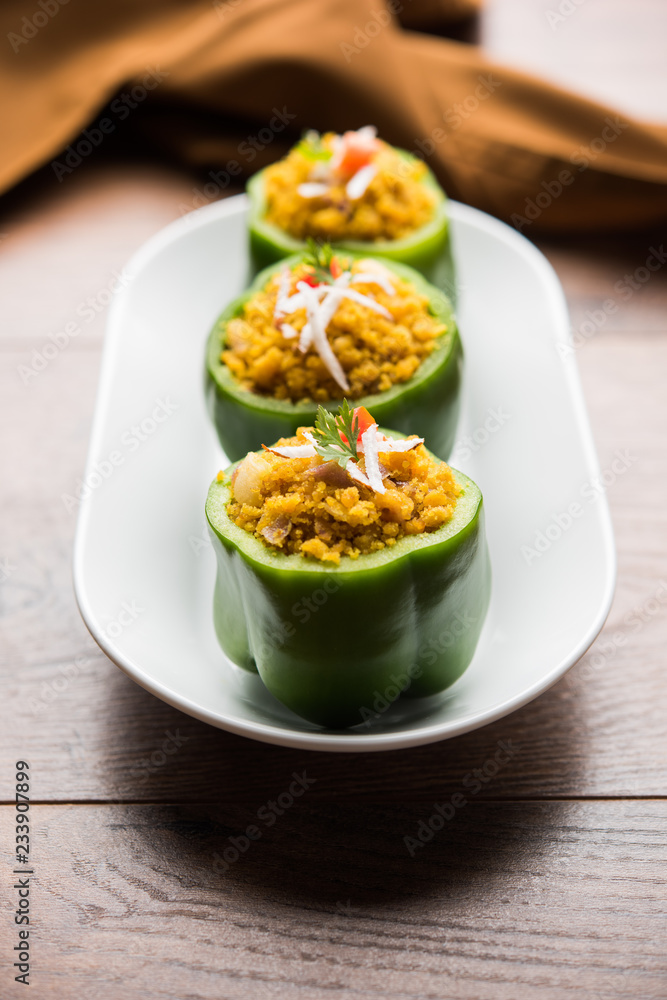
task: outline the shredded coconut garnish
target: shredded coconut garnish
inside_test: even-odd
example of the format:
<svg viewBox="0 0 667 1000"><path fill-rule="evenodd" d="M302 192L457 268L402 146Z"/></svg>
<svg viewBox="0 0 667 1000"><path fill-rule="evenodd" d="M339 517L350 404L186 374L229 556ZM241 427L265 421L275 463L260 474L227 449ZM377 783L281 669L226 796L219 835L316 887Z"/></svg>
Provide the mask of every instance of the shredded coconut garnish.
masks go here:
<svg viewBox="0 0 667 1000"><path fill-rule="evenodd" d="M391 296L395 295L395 288L389 279L387 275L379 271L374 273L370 272L358 272L351 278L351 283L377 284L387 295Z"/></svg>
<svg viewBox="0 0 667 1000"><path fill-rule="evenodd" d="M369 283L374 282L386 291L388 286L391 290L389 294L394 294L394 288L383 276L373 274L354 276L351 271L344 271L330 284L322 283L314 287L302 280L297 282L295 294L289 295L291 276L286 271L282 272L274 314L276 321L305 307L307 320L299 335L291 324L283 323L280 327L282 333L288 340L299 336L298 349L303 353L313 346L336 382L345 391L349 391L349 384L346 375L327 338L326 331L343 298L347 298L392 320L392 314L381 304L371 297L349 287L355 279L361 277Z"/></svg>
<svg viewBox="0 0 667 1000"><path fill-rule="evenodd" d="M280 282L274 310L274 320L278 320L286 312L284 307L288 298L291 284L291 274L288 267L284 267L281 272Z"/></svg>
<svg viewBox="0 0 667 1000"><path fill-rule="evenodd" d="M327 338L326 331L342 300L348 299L393 321L392 313L374 298L349 287L354 283L375 284L390 296L395 295L395 289L385 268L373 261L366 261L367 270L354 274L349 270L344 271L331 283L322 282L314 287L304 280L297 282L296 291L290 295L292 275L288 268L282 269L274 310L274 320L286 339L298 339L298 350L305 354L313 345L336 383L345 391L349 391L349 384L346 375ZM280 321L285 317L291 315L301 309L306 309L306 322L300 332L290 323Z"/></svg>
<svg viewBox="0 0 667 1000"><path fill-rule="evenodd" d="M361 441L364 453L366 470L366 474L372 489L376 492L381 493L387 492L383 484L379 466L378 447L378 428L377 424L373 424L361 435Z"/></svg>
<svg viewBox="0 0 667 1000"><path fill-rule="evenodd" d="M304 297L298 293L283 299L281 306L280 313L282 315L290 315L299 309L307 307Z"/></svg>
<svg viewBox="0 0 667 1000"><path fill-rule="evenodd" d="M367 307L389 319L393 319L392 315L385 307L375 300L353 289L347 289L343 296Z"/></svg>
<svg viewBox="0 0 667 1000"><path fill-rule="evenodd" d="M310 321L306 323L302 329L298 347L301 353L305 353L311 345L312 341L312 329Z"/></svg>
<svg viewBox="0 0 667 1000"><path fill-rule="evenodd" d="M325 183L313 181L300 184L297 188L297 192L302 198L311 199L326 195L329 190L329 185Z"/></svg>
<svg viewBox="0 0 667 1000"><path fill-rule="evenodd" d="M373 423L360 437L357 444L357 452L364 455L365 473L359 466L358 461L351 457L344 468L350 478L383 495L386 491L383 481L386 472L379 459L380 454L390 452L405 452L413 449L424 442L424 438L414 438L407 440L400 440L385 436L379 431L377 423ZM268 447L263 445L264 449L285 458L309 458L318 457L317 442L311 431L303 429L302 436L306 438L307 444Z"/></svg>
<svg viewBox="0 0 667 1000"><path fill-rule="evenodd" d="M313 345L334 379L344 391L349 391L349 385L343 369L330 344L326 335L326 328L338 306L342 290L334 285L326 286L327 292L321 304L316 290L301 280L297 284L297 290L302 294L306 301L306 309L311 332ZM332 301L334 295L336 299Z"/></svg>
<svg viewBox="0 0 667 1000"><path fill-rule="evenodd" d="M346 471L351 478L372 489L373 488L370 481L354 460L355 459L350 458L346 466Z"/></svg>
<svg viewBox="0 0 667 1000"><path fill-rule="evenodd" d="M409 451L424 443L424 438L414 438L406 440L400 440L388 438L381 434L378 434L377 441L378 453L397 452L404 452Z"/></svg>
<svg viewBox="0 0 667 1000"><path fill-rule="evenodd" d="M409 439L396 439L383 435L377 428L375 424L376 440L375 448L379 454L393 452L406 452L414 449L419 445L424 443L424 438L416 437ZM358 446L358 450L365 454L366 444L366 435L371 428L369 428L361 438Z"/></svg>
<svg viewBox="0 0 667 1000"><path fill-rule="evenodd" d="M348 182L346 186L346 193L349 198L354 201L360 199L364 194L377 173L377 166L371 163L359 169Z"/></svg>
<svg viewBox="0 0 667 1000"><path fill-rule="evenodd" d="M285 458L296 458L315 457L317 453L313 444L307 444L306 445L284 446L272 446L274 447L263 446L265 450L269 451Z"/></svg>

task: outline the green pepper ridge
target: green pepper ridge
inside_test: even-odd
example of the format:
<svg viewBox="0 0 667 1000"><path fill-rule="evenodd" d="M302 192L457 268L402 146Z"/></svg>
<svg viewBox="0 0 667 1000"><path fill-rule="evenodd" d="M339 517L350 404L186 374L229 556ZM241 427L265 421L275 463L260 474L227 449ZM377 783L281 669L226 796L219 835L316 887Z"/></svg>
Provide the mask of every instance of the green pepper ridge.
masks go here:
<svg viewBox="0 0 667 1000"><path fill-rule="evenodd" d="M490 567L485 537L482 495L475 483L462 473L452 470L461 490L452 519L433 532L402 537L391 547L353 559L344 556L336 568L299 554L285 554L271 548L233 522L225 510L232 496L228 476L211 484L205 510L218 567L214 599L214 620L219 643L231 661L247 670L258 672L269 691L281 702L308 721L335 729L363 724L373 716L378 697L392 703L402 689L407 697L426 697L441 692L460 677L472 659L488 607L490 592Z"/></svg>

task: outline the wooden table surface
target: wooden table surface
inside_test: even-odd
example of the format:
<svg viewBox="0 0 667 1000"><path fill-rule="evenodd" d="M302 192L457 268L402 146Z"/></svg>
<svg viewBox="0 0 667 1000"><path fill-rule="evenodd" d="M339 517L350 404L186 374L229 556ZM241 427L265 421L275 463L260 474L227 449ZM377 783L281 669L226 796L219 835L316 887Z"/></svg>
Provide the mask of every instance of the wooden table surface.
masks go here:
<svg viewBox="0 0 667 1000"><path fill-rule="evenodd" d="M449 998L477 1000L666 998L667 976L665 863L667 859L667 686L664 673L667 638L667 526L665 508L667 417L667 266L622 301L613 285L641 266L665 233L539 241L565 287L575 333L611 296L620 306L581 341L577 356L602 467L627 448L634 460L608 491L620 560L617 592L607 625L592 650L564 679L532 704L487 728L430 747L380 754L317 754L263 745L208 727L160 702L129 680L94 646L77 612L71 586L71 551L76 519L60 501L83 473L99 368L109 286L133 250L191 202L197 178L156 163L97 160L58 185L45 171L0 201L2 444L0 578L4 715L0 739L2 889L0 997L24 996L11 971L17 896L12 882L14 761L28 759L32 778L31 996L41 998L267 998ZM656 117L665 112L665 5L587 0L552 28L545 17L558 3L495 0L482 21L482 40L494 55L618 103L627 113ZM499 740L511 741L517 754L441 832L411 858L403 840L494 754ZM296 771L313 785L225 871L220 855L268 803L287 789ZM66 323L79 319L89 305L81 334L26 383L19 373Z"/></svg>

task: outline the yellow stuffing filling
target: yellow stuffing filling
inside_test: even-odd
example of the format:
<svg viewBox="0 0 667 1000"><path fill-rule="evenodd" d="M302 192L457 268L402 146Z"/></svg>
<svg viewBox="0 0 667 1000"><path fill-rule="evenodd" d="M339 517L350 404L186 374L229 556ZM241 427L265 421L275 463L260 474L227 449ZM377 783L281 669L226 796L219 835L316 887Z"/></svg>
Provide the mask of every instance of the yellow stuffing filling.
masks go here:
<svg viewBox="0 0 667 1000"><path fill-rule="evenodd" d="M327 327L327 338L350 384L345 396L352 399L384 391L411 378L448 328L429 312L428 298L420 294L411 283L384 269L395 291L391 295L376 283L354 282L353 289L372 298L392 314L390 319L355 301L343 298ZM341 398L343 391L312 344L304 354L299 348L299 337L286 338L280 328L285 321L300 334L307 321L305 308L278 319L273 317L282 277L278 271L266 286L245 304L240 315L228 321L222 333L225 347L220 357L244 389L260 394L294 402L310 401L321 402ZM292 271L291 293L295 292L297 282L310 274L313 270L303 263ZM353 274L379 267L377 262L358 260L349 267ZM343 259L339 262L345 269L350 262Z"/></svg>
<svg viewBox="0 0 667 1000"><path fill-rule="evenodd" d="M284 458L269 451L250 453L237 468L232 478L232 499L227 508L229 516L236 525L253 534L270 547L288 554L297 553L338 565L342 555L354 558L394 545L403 536L435 531L452 517L460 490L448 465L430 457L422 444L409 451L380 453L380 467L386 492L382 494L352 480L341 466L334 462L325 462L320 458ZM278 445L306 444L303 432L313 428L300 428L295 438L279 440ZM365 469L362 455L358 467Z"/></svg>
<svg viewBox="0 0 667 1000"><path fill-rule="evenodd" d="M298 193L299 185L312 181L314 163L297 145L283 160L267 167L264 174L267 203L266 219L295 238L303 240L309 237L332 242L344 240L375 241L401 239L433 219L436 200L434 193L422 183L427 170L421 160L405 160L388 144L378 141L379 150L371 160L378 170L362 196L353 200L346 194L346 179L336 180L323 195L307 198ZM322 135L322 146L331 148L335 133Z"/></svg>

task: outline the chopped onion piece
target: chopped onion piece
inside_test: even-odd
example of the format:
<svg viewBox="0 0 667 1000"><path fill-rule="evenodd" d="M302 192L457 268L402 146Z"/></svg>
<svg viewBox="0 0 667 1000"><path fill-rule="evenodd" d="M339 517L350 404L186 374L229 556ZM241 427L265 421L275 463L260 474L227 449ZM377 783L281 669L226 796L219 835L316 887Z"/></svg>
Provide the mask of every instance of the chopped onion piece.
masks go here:
<svg viewBox="0 0 667 1000"><path fill-rule="evenodd" d="M346 195L353 201L360 199L364 194L375 176L377 172L377 165L370 163L359 169L348 182L346 186Z"/></svg>
<svg viewBox="0 0 667 1000"><path fill-rule="evenodd" d="M297 186L297 193L302 197L306 199L313 199L327 194L329 190L328 184L317 182L305 182Z"/></svg>
<svg viewBox="0 0 667 1000"><path fill-rule="evenodd" d="M386 493L382 480L379 467L378 446L378 425L374 423L368 427L361 436L366 468L366 474L373 490L379 493Z"/></svg>
<svg viewBox="0 0 667 1000"><path fill-rule="evenodd" d="M330 460L314 466L309 471L309 475L313 477L315 480L320 481L337 489L344 489L349 486L349 477L345 469L335 460Z"/></svg>
<svg viewBox="0 0 667 1000"><path fill-rule="evenodd" d="M292 526L292 522L290 518L283 514L278 517L273 523L262 528L260 532L269 543L277 546L281 545L289 534Z"/></svg>
<svg viewBox="0 0 667 1000"><path fill-rule="evenodd" d="M287 339L292 339L296 337L300 336L299 331L294 328L291 324L287 323L283 323L280 328L283 336Z"/></svg>
<svg viewBox="0 0 667 1000"><path fill-rule="evenodd" d="M390 297L396 295L394 286L386 275L379 272L375 273L367 272L357 272L351 279L352 283L357 283L375 284L382 288Z"/></svg>

